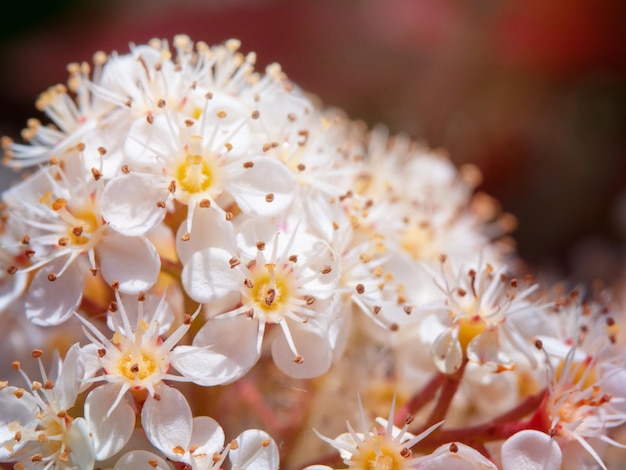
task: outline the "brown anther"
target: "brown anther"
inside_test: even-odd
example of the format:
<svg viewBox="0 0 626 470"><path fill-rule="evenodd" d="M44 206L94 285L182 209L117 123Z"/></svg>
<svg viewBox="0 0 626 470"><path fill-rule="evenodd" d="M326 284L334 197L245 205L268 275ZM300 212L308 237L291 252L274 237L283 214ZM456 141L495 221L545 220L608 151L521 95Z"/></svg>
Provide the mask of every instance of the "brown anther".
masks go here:
<svg viewBox="0 0 626 470"><path fill-rule="evenodd" d="M157 201L156 204L157 207L163 209L167 208L166 207L166 205L164 201Z"/></svg>
<svg viewBox="0 0 626 470"><path fill-rule="evenodd" d="M274 301L276 296L276 292L275 289L271 288L267 290L267 294L264 299L264 301L267 306L271 306L272 305Z"/></svg>
<svg viewBox="0 0 626 470"><path fill-rule="evenodd" d="M378 305L374 305L376 306L373 306L373 312L374 314L378 314L381 311L382 307Z"/></svg>
<svg viewBox="0 0 626 470"><path fill-rule="evenodd" d="M129 165L122 165L121 167L121 171L125 174L126 174L130 173L130 169Z"/></svg>
<svg viewBox="0 0 626 470"><path fill-rule="evenodd" d="M90 169L93 177L95 181L98 181L102 176L102 172L96 168L95 167Z"/></svg>
<svg viewBox="0 0 626 470"><path fill-rule="evenodd" d="M518 287L518 280L515 278L514 278L509 281L511 287L516 288Z"/></svg>
<svg viewBox="0 0 626 470"><path fill-rule="evenodd" d="M296 355L293 360L294 363L298 364L302 364L304 362L304 358L300 355Z"/></svg>
<svg viewBox="0 0 626 470"><path fill-rule="evenodd" d="M55 281L57 279L57 275L54 273L50 273L47 275L47 279L51 282Z"/></svg>
<svg viewBox="0 0 626 470"><path fill-rule="evenodd" d="M229 444L230 451L231 450L235 450L239 448L239 446L236 440L232 440Z"/></svg>
<svg viewBox="0 0 626 470"><path fill-rule="evenodd" d="M30 239L29 235L25 234L22 239L21 242L23 244L28 244L30 243Z"/></svg>
<svg viewBox="0 0 626 470"><path fill-rule="evenodd" d="M266 245L265 242L261 241L258 241L256 244L257 250L262 251L264 250Z"/></svg>
<svg viewBox="0 0 626 470"><path fill-rule="evenodd" d="M446 262L447 258L447 256L448 255L443 254L439 255L439 261L442 263Z"/></svg>
<svg viewBox="0 0 626 470"><path fill-rule="evenodd" d="M154 468L157 468L158 466L158 460L156 459L151 459L149 460L148 461L148 465L149 465Z"/></svg>
<svg viewBox="0 0 626 470"><path fill-rule="evenodd" d="M83 231L83 227L81 226L76 226L72 228L72 232L76 237L80 237L82 235Z"/></svg>
<svg viewBox="0 0 626 470"><path fill-rule="evenodd" d="M205 99L210 100L213 98L213 93L209 92L208 92L204 95Z"/></svg>
<svg viewBox="0 0 626 470"><path fill-rule="evenodd" d="M611 326L615 325L615 321L613 317L608 317L607 316L606 321L607 326Z"/></svg>
<svg viewBox="0 0 626 470"><path fill-rule="evenodd" d="M463 297L467 294L467 291L464 289L460 287L459 286L456 290L458 296Z"/></svg>
<svg viewBox="0 0 626 470"><path fill-rule="evenodd" d="M190 119L186 119L184 122L185 126L188 127L189 127L193 126L194 122L194 121Z"/></svg>
<svg viewBox="0 0 626 470"><path fill-rule="evenodd" d="M172 449L172 452L176 454L183 455L185 454L185 451L183 447L181 446L177 446Z"/></svg>
<svg viewBox="0 0 626 470"><path fill-rule="evenodd" d="M370 254L366 253L361 253L359 256L359 260L363 263L367 263L367 262L371 261L372 257Z"/></svg>
<svg viewBox="0 0 626 470"><path fill-rule="evenodd" d="M406 425L411 425L414 420L414 415L410 414L407 414L405 417L404 421Z"/></svg>
<svg viewBox="0 0 626 470"><path fill-rule="evenodd" d="M404 447L406 448L402 448L400 452L401 457L405 458L406 459L410 458L412 456L412 452L408 448Z"/></svg>
<svg viewBox="0 0 626 470"><path fill-rule="evenodd" d="M34 462L40 462L43 460L43 456L41 453L37 453L33 455L32 454L31 461Z"/></svg>
<svg viewBox="0 0 626 470"><path fill-rule="evenodd" d="M254 309L249 309L245 311L246 318L247 317L251 319L254 317Z"/></svg>
<svg viewBox="0 0 626 470"><path fill-rule="evenodd" d="M225 147L227 151L231 151L233 149L233 145L231 143L227 142L224 144L224 148Z"/></svg>
<svg viewBox="0 0 626 470"><path fill-rule="evenodd" d="M262 146L262 151L265 152L266 152L272 148L271 144L267 143Z"/></svg>
<svg viewBox="0 0 626 470"><path fill-rule="evenodd" d="M222 456L220 453L216 452L215 452L212 457L212 461L215 463L219 462L221 460Z"/></svg>
<svg viewBox="0 0 626 470"><path fill-rule="evenodd" d="M405 314L409 315L411 314L414 307L409 305L405 305L403 308L403 310L405 313Z"/></svg>
<svg viewBox="0 0 626 470"><path fill-rule="evenodd" d="M22 398L25 392L26 391L22 388L20 388L13 391L14 396L19 399Z"/></svg>
<svg viewBox="0 0 626 470"><path fill-rule="evenodd" d="M134 373L138 373L140 369L138 364L134 364L130 366L130 371Z"/></svg>
<svg viewBox="0 0 626 470"><path fill-rule="evenodd" d="M48 380L44 383L43 388L46 390L51 390L54 388L54 384L52 381Z"/></svg>
<svg viewBox="0 0 626 470"><path fill-rule="evenodd" d="M97 275L99 268L97 267L95 268L89 268L90 273L95 277Z"/></svg>
<svg viewBox="0 0 626 470"><path fill-rule="evenodd" d="M296 116L295 113L288 113L287 116L288 119L292 122L296 120Z"/></svg>
<svg viewBox="0 0 626 470"><path fill-rule="evenodd" d="M14 435L14 440L18 442L20 442L22 438L22 434L21 431L17 431Z"/></svg>
<svg viewBox="0 0 626 470"><path fill-rule="evenodd" d="M20 370L21 366L21 365L20 361L13 361L11 364L12 368L16 370Z"/></svg>
<svg viewBox="0 0 626 470"><path fill-rule="evenodd" d="M190 239L190 234L187 232L185 232L181 237L181 241L189 241Z"/></svg>
<svg viewBox="0 0 626 470"><path fill-rule="evenodd" d="M107 152L107 150L103 147L101 146L97 148L97 150L100 155L100 156L104 156Z"/></svg>
<svg viewBox="0 0 626 470"><path fill-rule="evenodd" d="M231 257L229 260L229 265L231 269L235 268L237 266L241 263L239 259L235 257Z"/></svg>
<svg viewBox="0 0 626 470"><path fill-rule="evenodd" d="M101 348L97 350L98 356L101 358L105 356L107 352L105 348Z"/></svg>
<svg viewBox="0 0 626 470"><path fill-rule="evenodd" d="M256 119L255 120L259 118L260 116L260 112L257 110L256 110L251 113L251 115L252 119Z"/></svg>
<svg viewBox="0 0 626 470"><path fill-rule="evenodd" d="M221 110L217 112L216 115L218 118L222 119L227 117L227 115L226 111L222 110Z"/></svg>
<svg viewBox="0 0 626 470"><path fill-rule="evenodd" d="M457 453L459 449L457 444L453 442L452 442L449 447L450 452L455 453Z"/></svg>
<svg viewBox="0 0 626 470"><path fill-rule="evenodd" d="M305 295L304 298L306 305L310 306L311 305L315 302L315 297L311 295Z"/></svg>
<svg viewBox="0 0 626 470"><path fill-rule="evenodd" d="M326 265L322 268L321 273L322 274L329 274L332 270L331 266L330 265Z"/></svg>
<svg viewBox="0 0 626 470"><path fill-rule="evenodd" d="M108 310L113 313L117 312L118 308L117 302L115 301L111 301L108 307Z"/></svg>
<svg viewBox="0 0 626 470"><path fill-rule="evenodd" d="M76 150L80 152L82 152L84 151L86 147L84 143L81 142L76 145Z"/></svg>
<svg viewBox="0 0 626 470"><path fill-rule="evenodd" d="M253 281L247 278L244 281L244 286L250 289L251 289L255 286L254 285Z"/></svg>
<svg viewBox="0 0 626 470"><path fill-rule="evenodd" d="M159 99L157 103L157 106L160 108L164 108L166 105L166 103L164 99Z"/></svg>
<svg viewBox="0 0 626 470"><path fill-rule="evenodd" d="M32 357L35 358L40 358L43 354L43 350L39 349L33 349L31 353Z"/></svg>
<svg viewBox="0 0 626 470"><path fill-rule="evenodd" d="M233 216L232 212L226 212L225 215L225 220L228 221L232 221L233 217Z"/></svg>
<svg viewBox="0 0 626 470"><path fill-rule="evenodd" d="M142 291L141 290L138 294L137 300L140 302L141 302L145 301L146 297L144 292Z"/></svg>
<svg viewBox="0 0 626 470"><path fill-rule="evenodd" d="M199 446L197 445L192 445L191 447L190 445L189 452L192 454L197 450Z"/></svg>
<svg viewBox="0 0 626 470"><path fill-rule="evenodd" d="M129 97L129 99L127 99L124 103L125 106L129 108L132 106L132 101Z"/></svg>
<svg viewBox="0 0 626 470"><path fill-rule="evenodd" d="M389 328L390 328L390 331L395 332L399 330L399 325L396 323L392 323Z"/></svg>
<svg viewBox="0 0 626 470"><path fill-rule="evenodd" d="M265 198L266 202L270 203L273 202L275 197L273 193L269 193L265 195Z"/></svg>
<svg viewBox="0 0 626 470"><path fill-rule="evenodd" d="M153 397L155 400L160 401L161 399L161 397L159 393L155 393Z"/></svg>
<svg viewBox="0 0 626 470"><path fill-rule="evenodd" d="M365 288L363 284L360 283L356 285L356 292L359 294L363 294L365 292Z"/></svg>
<svg viewBox="0 0 626 470"><path fill-rule="evenodd" d="M69 238L67 237L61 237L57 242L59 246L67 246L69 242Z"/></svg>
<svg viewBox="0 0 626 470"><path fill-rule="evenodd" d="M154 120L154 117L152 113L148 113L146 117L146 119L149 124L153 124Z"/></svg>
<svg viewBox="0 0 626 470"><path fill-rule="evenodd" d="M251 161L247 161L243 163L243 168L248 169L253 168L254 164L255 163Z"/></svg>
<svg viewBox="0 0 626 470"><path fill-rule="evenodd" d="M306 165L303 163L299 163L297 166L297 170L301 172L305 170L306 169Z"/></svg>
<svg viewBox="0 0 626 470"><path fill-rule="evenodd" d="M288 260L293 263L297 263L298 259L298 255L294 254L293 254L289 256Z"/></svg>
<svg viewBox="0 0 626 470"><path fill-rule="evenodd" d="M542 350L543 346L543 344L541 340L537 339L534 344L535 344L535 346L538 350Z"/></svg>
<svg viewBox="0 0 626 470"><path fill-rule="evenodd" d="M6 269L7 274L14 275L18 270L18 268L16 266L12 265Z"/></svg>
<svg viewBox="0 0 626 470"><path fill-rule="evenodd" d="M59 411L56 416L62 419L67 417L68 416L66 411L64 410L60 411Z"/></svg>
<svg viewBox="0 0 626 470"><path fill-rule="evenodd" d="M198 204L200 208L209 208L211 205L211 203L209 199L201 199Z"/></svg>
<svg viewBox="0 0 626 470"><path fill-rule="evenodd" d="M176 183L173 179L168 186L168 191L173 194L174 193L176 192Z"/></svg>
<svg viewBox="0 0 626 470"><path fill-rule="evenodd" d="M271 444L271 440L269 439L267 439L262 441L261 446L265 448L269 446Z"/></svg>
<svg viewBox="0 0 626 470"><path fill-rule="evenodd" d="M191 324L193 320L192 316L188 314L184 314L183 318L183 322L185 325L189 325Z"/></svg>

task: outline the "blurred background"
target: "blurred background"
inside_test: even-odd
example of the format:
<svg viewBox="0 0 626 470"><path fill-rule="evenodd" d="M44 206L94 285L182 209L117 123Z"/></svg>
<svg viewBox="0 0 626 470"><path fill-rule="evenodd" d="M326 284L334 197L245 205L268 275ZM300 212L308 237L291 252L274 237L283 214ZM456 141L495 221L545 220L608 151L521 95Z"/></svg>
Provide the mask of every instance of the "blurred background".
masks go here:
<svg viewBox="0 0 626 470"><path fill-rule="evenodd" d="M171 39L177 32L213 44L235 36L243 41L242 51L257 51L260 68L277 61L294 81L320 98L323 103L343 108L351 118L362 119L371 125L382 121L394 132L405 132L435 148L445 148L456 163L477 163L485 177L480 188L500 200L505 210L518 216L519 226L514 234L520 254L535 270L546 270L575 282L600 277L610 282L623 274L626 240L626 3L622 0L348 0L190 0L178 1L152 0L35 0L14 3L0 18L0 135L18 136L28 117L39 116L33 105L38 94L52 84L65 81L67 62L90 60L96 50L127 52L129 42L141 43L155 37ZM17 176L5 171L2 188Z"/></svg>

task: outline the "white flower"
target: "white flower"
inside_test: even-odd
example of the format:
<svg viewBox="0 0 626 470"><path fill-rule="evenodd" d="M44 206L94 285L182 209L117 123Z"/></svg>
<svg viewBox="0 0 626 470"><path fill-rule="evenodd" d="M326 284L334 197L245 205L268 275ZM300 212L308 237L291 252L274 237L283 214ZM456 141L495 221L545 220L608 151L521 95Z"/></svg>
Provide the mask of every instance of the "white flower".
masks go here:
<svg viewBox="0 0 626 470"><path fill-rule="evenodd" d="M82 370L77 343L68 352L64 361L58 360L56 366L56 373L48 377L40 363L42 374L42 382L32 381L24 374L24 378L28 385L28 390L7 385L0 390L0 462L18 461L32 468L53 469L92 468L95 462L95 452L89 424L84 418L72 418L67 411L74 406L81 384ZM40 357L40 351L34 351L33 356ZM20 367L19 363L14 363L16 368Z"/></svg>
<svg viewBox="0 0 626 470"><path fill-rule="evenodd" d="M562 452L555 440L548 435L539 431L533 430L523 430L513 435L504 442L501 449L502 469L507 470L525 469L530 470L560 470L562 461Z"/></svg>
<svg viewBox="0 0 626 470"><path fill-rule="evenodd" d="M272 353L276 365L287 374L296 377L312 377L324 373L330 365L333 344L328 334L329 323L337 318L337 281L340 275L337 256L324 241L294 227L286 227L286 232L274 232L273 224L251 221L240 229L240 248L207 248L193 254L183 268L182 281L188 294L196 301L210 305L228 299L230 304L226 311L215 313L200 330L194 339L193 346L212 346L209 350L182 358L175 366L180 370L190 368L195 375L205 369L206 385L230 382L240 377L257 362L267 325L278 325L283 333L272 343Z"/></svg>
<svg viewBox="0 0 626 470"><path fill-rule="evenodd" d="M28 239L30 264L21 272L36 272L26 295L26 315L32 321L40 325L56 325L68 319L81 300L83 293L83 276L88 275L87 267L93 276L100 272L106 281L117 286L122 292L137 292L147 289L156 281L160 266L159 256L152 244L142 237L128 237L115 232L102 218L100 200L101 183L92 179L85 181L79 177L73 178L60 168L53 166L41 170L31 177L7 191L4 196L12 217L19 218L26 232L20 235L21 241Z"/></svg>

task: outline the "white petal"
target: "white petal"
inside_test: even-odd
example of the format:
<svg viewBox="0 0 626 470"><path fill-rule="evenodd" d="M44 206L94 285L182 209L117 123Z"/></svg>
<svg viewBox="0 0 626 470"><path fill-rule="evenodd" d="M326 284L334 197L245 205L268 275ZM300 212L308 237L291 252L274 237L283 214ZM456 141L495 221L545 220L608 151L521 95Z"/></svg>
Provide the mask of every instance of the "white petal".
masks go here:
<svg viewBox="0 0 626 470"><path fill-rule="evenodd" d="M36 273L27 293L25 309L27 318L35 324L42 326L48 326L59 325L71 317L72 311L78 307L82 298L84 282L82 273L76 261L71 264L62 275L57 277L55 281L49 281L48 274L59 272L63 265L65 258L55 260L43 267Z"/></svg>
<svg viewBox="0 0 626 470"><path fill-rule="evenodd" d="M147 290L156 282L160 269L160 258L154 246L143 237L129 237L110 231L99 244L98 251L101 271L104 278L110 284L117 280L119 284L119 291L127 293L134 293Z"/></svg>
<svg viewBox="0 0 626 470"><path fill-rule="evenodd" d="M490 327L483 332L475 336L470 342L467 347L467 353L468 359L479 364L507 365L511 362L502 349L499 339L499 333L497 328Z"/></svg>
<svg viewBox="0 0 626 470"><path fill-rule="evenodd" d="M161 186L157 178L131 172L112 179L105 187L101 196L100 203L102 215L107 222L118 232L128 236L143 235L160 222L165 216L165 209L157 207L156 202L167 200L168 194L167 188Z"/></svg>
<svg viewBox="0 0 626 470"><path fill-rule="evenodd" d="M527 469L528 470L558 470L561 468L562 456L562 452L555 440L545 433L533 430L524 430L515 434L505 441L502 447L501 452L502 466L503 470Z"/></svg>
<svg viewBox="0 0 626 470"><path fill-rule="evenodd" d="M207 386L230 383L242 377L257 362L260 353L256 350L259 324L257 320L247 318L244 314L236 317L209 319L196 335L193 342L194 346L179 346L173 350L172 366L186 377L192 378L196 384ZM177 354L199 347L209 345L210 349L199 350L192 354L182 355L178 359Z"/></svg>
<svg viewBox="0 0 626 470"><path fill-rule="evenodd" d="M189 296L196 301L202 303L208 303L219 300L233 291L239 290L244 280L243 276L239 270L230 267L229 261L233 256L225 250L214 248L210 248L194 253L182 270L182 283Z"/></svg>
<svg viewBox="0 0 626 470"><path fill-rule="evenodd" d="M38 423L37 417L39 409L33 397L29 394L24 394L20 400L13 394L19 389L11 386L0 390L0 424L0 443L4 443L0 447L0 462L10 461L12 456L29 441L25 439L17 443L14 439L16 431L24 428L33 431L36 427ZM11 447L9 443L13 444Z"/></svg>
<svg viewBox="0 0 626 470"><path fill-rule="evenodd" d="M451 450L451 444L445 444L436 449L431 455L425 457L415 468L426 470L498 470L496 465L470 446L460 443L454 443L455 451ZM516 467L519 469L527 469L524 467Z"/></svg>
<svg viewBox="0 0 626 470"><path fill-rule="evenodd" d="M192 254L206 248L222 248L230 252L236 252L236 246L234 242L235 237L231 221L227 221L223 214L212 208L206 209L196 208L192 222L192 232L189 240L182 241L182 237L187 231L187 223L183 222L179 227L176 238L176 247L180 262L185 266Z"/></svg>
<svg viewBox="0 0 626 470"><path fill-rule="evenodd" d="M79 343L74 343L67 352L62 364L58 377L54 378L53 381L55 383L54 392L58 405L62 410L66 410L74 406L81 383L82 374L79 370L80 351L80 347Z"/></svg>
<svg viewBox="0 0 626 470"><path fill-rule="evenodd" d="M269 216L278 214L286 210L294 199L296 185L296 181L291 171L284 165L278 161L267 157L259 157L250 159L255 165L249 169L244 169L225 187L232 194L238 205L244 213L254 215ZM268 203L267 194L272 194L273 199Z"/></svg>
<svg viewBox="0 0 626 470"><path fill-rule="evenodd" d="M137 470L169 470L172 468L165 461L158 456L150 452L143 450L135 450L127 453L122 456L115 465L114 470L126 470L130 469Z"/></svg>
<svg viewBox="0 0 626 470"><path fill-rule="evenodd" d="M103 460L109 458L121 450L131 437L135 424L135 411L123 398L111 412L110 409L119 396L120 388L118 384L106 384L94 388L86 398L84 415L91 427L97 460Z"/></svg>
<svg viewBox="0 0 626 470"><path fill-rule="evenodd" d="M305 361L299 364L294 361L294 353L289 346L285 337L282 333L272 342L272 354L274 362L278 368L288 375L295 378L313 378L321 375L329 369L332 359L332 350L326 334L311 322L303 325L287 320L282 320L288 322L289 330L298 353Z"/></svg>
<svg viewBox="0 0 626 470"><path fill-rule="evenodd" d="M172 451L178 446L185 450L189 448L192 432L192 412L184 395L176 389L163 384L157 387L159 399L149 396L145 403L141 414L143 427L150 442L168 457L174 460L180 460L181 455Z"/></svg>
<svg viewBox="0 0 626 470"><path fill-rule="evenodd" d="M142 319L148 323L156 322L159 326L159 335L164 335L169 331L174 320L174 314L169 302L159 296L147 294L142 302L143 314ZM119 295L130 324L133 326L137 325L139 302L136 295L126 294ZM107 325L111 330L115 330L111 316L107 314Z"/></svg>
<svg viewBox="0 0 626 470"><path fill-rule="evenodd" d="M457 371L461 366L463 359L463 353L459 342L453 335L451 330L446 330L438 336L430 348L431 356L436 367L442 372L446 374L451 374Z"/></svg>
<svg viewBox="0 0 626 470"><path fill-rule="evenodd" d="M238 448L230 451L229 456L232 466L232 470L271 470L278 469L279 461L279 455L277 446L271 437L263 431L254 429L242 432L237 438Z"/></svg>
<svg viewBox="0 0 626 470"><path fill-rule="evenodd" d="M90 429L86 421L82 418L77 418L72 423L65 435L65 441L67 445L71 450L70 457L70 463L74 468L89 469L93 468L95 463L95 451L93 442L91 436Z"/></svg>
<svg viewBox="0 0 626 470"><path fill-rule="evenodd" d="M224 432L218 423L214 419L204 416L193 418L193 429L190 443L191 447L197 446L193 453L196 456L203 456L210 461L215 453L221 452L224 446L225 437ZM206 468L210 468L209 464Z"/></svg>

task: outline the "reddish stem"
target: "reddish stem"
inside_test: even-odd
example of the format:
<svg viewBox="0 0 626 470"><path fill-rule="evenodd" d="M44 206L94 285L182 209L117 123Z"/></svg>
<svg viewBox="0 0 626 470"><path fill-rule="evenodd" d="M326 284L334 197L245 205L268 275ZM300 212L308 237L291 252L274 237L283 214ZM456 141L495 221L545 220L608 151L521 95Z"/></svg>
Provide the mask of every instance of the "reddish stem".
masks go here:
<svg viewBox="0 0 626 470"><path fill-rule="evenodd" d="M394 418L394 424L399 427L403 426L407 415L414 415L424 406L431 401L434 396L436 391L440 388L446 379L446 375L442 373L437 373L426 385L423 389L413 396L396 414Z"/></svg>
<svg viewBox="0 0 626 470"><path fill-rule="evenodd" d="M464 358L462 365L454 374L446 375L436 404L425 424L424 428L427 428L443 420L444 420L452 400L457 391L464 373L464 371L468 362L467 358Z"/></svg>

